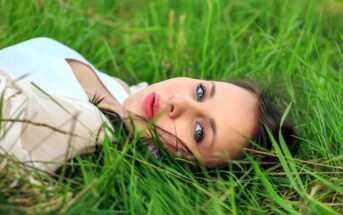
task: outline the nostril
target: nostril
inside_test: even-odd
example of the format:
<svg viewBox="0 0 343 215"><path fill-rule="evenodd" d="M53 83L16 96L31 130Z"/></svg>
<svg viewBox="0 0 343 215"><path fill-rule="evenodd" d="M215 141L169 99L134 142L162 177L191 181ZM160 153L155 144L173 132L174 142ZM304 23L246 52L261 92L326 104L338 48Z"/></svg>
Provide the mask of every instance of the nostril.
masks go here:
<svg viewBox="0 0 343 215"><path fill-rule="evenodd" d="M170 110L171 114L174 110L174 105L171 104L170 107L171 105Z"/></svg>

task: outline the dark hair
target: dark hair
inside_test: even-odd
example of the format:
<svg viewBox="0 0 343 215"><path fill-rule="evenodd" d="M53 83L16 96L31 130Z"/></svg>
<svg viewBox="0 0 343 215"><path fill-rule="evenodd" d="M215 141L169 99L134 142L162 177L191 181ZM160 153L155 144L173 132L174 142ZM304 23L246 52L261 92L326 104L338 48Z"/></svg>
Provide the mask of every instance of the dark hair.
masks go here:
<svg viewBox="0 0 343 215"><path fill-rule="evenodd" d="M279 108L273 103L269 95L265 91L261 91L259 87L251 81L232 80L225 82L230 83L247 90L252 93L256 96L258 101L259 117L257 131L252 140L258 146L251 145L250 148L251 149L250 153L256 155L257 155L263 159L263 161L274 161L275 157L268 156L267 154L260 153L259 149L262 148L268 151L273 151L272 142L269 136L267 130L267 128L278 143L279 137L279 131L281 131L281 134L287 145L291 153L294 154L298 151L298 145L295 136L296 136L296 132L288 116L280 128L281 120L283 114ZM100 108L101 111L110 119L111 123L117 126L121 124L120 116L116 114L109 110L104 109ZM153 125L153 128L161 131L169 135L174 136L177 142L181 144L186 150L190 152L186 145L178 138L171 133ZM150 139L144 138L143 142L149 142Z"/></svg>
<svg viewBox="0 0 343 215"><path fill-rule="evenodd" d="M280 127L281 119L283 114L280 110L272 101L267 93L259 89L256 84L246 81L234 80L236 81L227 81L227 82L235 85L247 90L252 93L255 94L258 100L259 118L257 132L252 139L257 145L269 151L273 150L272 149L272 142L268 135L267 128L278 143L279 137L279 131L281 131L281 134L291 153L295 154L298 149L298 145L295 136L296 136L296 132L289 118L286 119ZM270 161L274 160L273 157L268 156L264 155L260 155L264 161ZM258 147L252 145L250 148L254 150L258 148ZM251 152L256 155L256 152Z"/></svg>
<svg viewBox="0 0 343 215"><path fill-rule="evenodd" d="M282 113L278 107L274 104L266 93L261 91L257 85L247 81L233 80L235 81L225 81L247 90L255 95L258 100L259 118L257 131L252 139L259 147L251 145L250 149L253 149L249 153L261 157L263 161L275 161L275 157L268 156L264 154L259 153L258 149L261 147L269 151L272 150L272 143L267 132L267 127L277 141L279 138L279 130L281 130L281 134L292 154L296 152L298 148L295 137L296 133L289 119L286 119L280 128L281 117L282 119ZM115 112L109 109L99 107L98 104L105 98L95 96L89 101L92 103L99 108L99 109L108 119L115 129L123 131L128 134L127 130L123 122L123 119ZM151 126L155 131L159 130L173 137L185 150L190 151L182 141L173 134L154 125ZM94 154L101 154L102 147L97 143ZM154 142L148 138L143 138L142 141L146 143ZM61 173L62 167L55 171L59 176ZM85 158L89 154L84 154L80 156Z"/></svg>
<svg viewBox="0 0 343 215"><path fill-rule="evenodd" d="M281 131L281 134L287 145L291 153L295 154L298 149L298 145L295 136L296 136L296 132L288 116L280 128L281 120L283 114L279 108L274 104L270 97L265 91L261 91L257 85L250 81L234 80L225 82L233 84L246 90L252 93L256 96L258 101L259 117L257 131L252 140L258 146L251 145L250 149L253 150L252 154L258 154L258 149L262 147L264 149L268 151L272 151L272 142L268 135L267 128L278 143L279 137L279 131ZM110 121L116 128L123 127L123 122L119 115L109 109L99 108L103 114L107 116ZM274 160L273 157L267 156L264 154L259 154L259 156L263 158L264 161L270 161ZM182 141L179 138L175 137L176 141L185 147L187 151L190 151ZM173 134L153 125L153 129L157 129L163 132L173 136ZM97 98L90 101L96 105L104 98ZM143 142L149 142L149 139L144 138Z"/></svg>

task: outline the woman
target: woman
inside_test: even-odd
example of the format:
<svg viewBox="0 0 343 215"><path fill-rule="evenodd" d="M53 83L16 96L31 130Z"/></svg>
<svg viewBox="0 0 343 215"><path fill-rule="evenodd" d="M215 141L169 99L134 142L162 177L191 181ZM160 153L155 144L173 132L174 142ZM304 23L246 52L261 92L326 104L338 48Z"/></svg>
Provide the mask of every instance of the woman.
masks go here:
<svg viewBox="0 0 343 215"><path fill-rule="evenodd" d="M2 151L8 152L29 165L44 171L52 173L67 160L85 152L92 152L101 139L110 134L104 129L104 125L115 126L110 123L120 118L129 131L138 130L143 137L149 138L150 134L146 124L151 121L165 147L172 155L198 161L209 167L216 167L224 164L229 160L236 159L242 156L242 149L252 146L247 139L252 139L263 147L270 149L271 145L263 125L264 123L275 136L278 132L281 114L270 101L264 98L257 89L243 82L225 82L201 80L186 78L175 78L147 86L142 85L130 87L124 82L100 72L77 52L54 40L47 38L35 38L1 50L0 55L1 84L3 118L1 143ZM287 142L291 142L294 129L286 122L281 129Z"/></svg>

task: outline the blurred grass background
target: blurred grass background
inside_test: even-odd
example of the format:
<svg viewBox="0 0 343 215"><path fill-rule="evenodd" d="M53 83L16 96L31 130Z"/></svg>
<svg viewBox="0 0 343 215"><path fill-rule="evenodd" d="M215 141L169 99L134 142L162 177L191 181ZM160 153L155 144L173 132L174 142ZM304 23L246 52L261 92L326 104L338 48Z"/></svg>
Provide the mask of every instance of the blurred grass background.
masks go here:
<svg viewBox="0 0 343 215"><path fill-rule="evenodd" d="M262 169L258 160L248 159L252 166L239 165L226 172L227 177L214 180L208 174L195 175L177 164L155 161L136 150L136 140L120 149L109 145L105 140L105 160L99 171L82 171L83 181L78 183L56 181L36 172L23 169L13 161L0 169L0 214L50 213L77 214L264 214L335 214L343 211L343 56L343 2L339 0L304 0L300 1L282 0L247 0L243 1L225 0L136 0L96 1L0 0L0 49L34 37L51 37L77 50L99 69L132 84L144 81L151 83L172 77L183 76L215 80L246 79L255 81L275 98L276 103L285 109L292 102L289 114L299 132L300 150L295 159L287 153L287 149L274 149L281 164ZM85 165L93 165L85 161L79 161ZM126 138L118 136L124 143ZM282 140L275 140L282 145Z"/></svg>

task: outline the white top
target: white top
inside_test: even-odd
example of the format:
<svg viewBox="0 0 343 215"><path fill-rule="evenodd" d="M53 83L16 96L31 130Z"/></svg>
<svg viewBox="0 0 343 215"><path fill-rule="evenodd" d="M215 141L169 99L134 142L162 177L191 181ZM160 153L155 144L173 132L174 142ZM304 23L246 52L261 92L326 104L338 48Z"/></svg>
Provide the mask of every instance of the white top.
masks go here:
<svg viewBox="0 0 343 215"><path fill-rule="evenodd" d="M37 38L0 50L0 94L2 98L3 111L2 116L3 121L0 131L0 152L5 152L15 156L18 160L38 169L49 172L53 172L67 160L83 151L93 151L98 137L100 142L104 135L110 133L105 131L102 125L109 122L97 107L90 103L86 94L74 74L71 68L65 59L75 59L89 65L96 73L104 85L118 101L122 104L128 95L121 85L115 80L109 76L96 70L92 65L77 52L54 40L47 38ZM131 87L132 92L146 87L146 83ZM47 93L43 93L29 82L33 82Z"/></svg>
<svg viewBox="0 0 343 215"><path fill-rule="evenodd" d="M75 59L90 66L104 85L111 93L116 100L121 104L123 104L128 95L124 88L114 79L108 75L99 71L95 68L82 56L79 53L57 41L49 38L35 38L4 49L0 50L0 70L9 72L15 79L25 75L24 81L33 82L41 88L50 92L57 92L75 96L88 102L88 97L71 69L70 65L67 63L66 59Z"/></svg>

